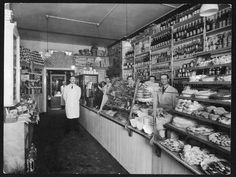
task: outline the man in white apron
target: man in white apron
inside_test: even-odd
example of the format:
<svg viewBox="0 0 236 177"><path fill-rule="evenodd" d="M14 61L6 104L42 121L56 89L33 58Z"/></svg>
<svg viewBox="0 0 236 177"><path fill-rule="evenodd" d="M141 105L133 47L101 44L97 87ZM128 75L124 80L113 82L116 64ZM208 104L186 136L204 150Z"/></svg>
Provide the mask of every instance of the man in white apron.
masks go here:
<svg viewBox="0 0 236 177"><path fill-rule="evenodd" d="M81 92L81 88L75 84L75 77L73 76L71 76L70 80L70 84L65 87L64 90L63 97L65 101L65 110L67 119L66 132L67 133L72 130L78 131L78 119L80 115L80 102Z"/></svg>

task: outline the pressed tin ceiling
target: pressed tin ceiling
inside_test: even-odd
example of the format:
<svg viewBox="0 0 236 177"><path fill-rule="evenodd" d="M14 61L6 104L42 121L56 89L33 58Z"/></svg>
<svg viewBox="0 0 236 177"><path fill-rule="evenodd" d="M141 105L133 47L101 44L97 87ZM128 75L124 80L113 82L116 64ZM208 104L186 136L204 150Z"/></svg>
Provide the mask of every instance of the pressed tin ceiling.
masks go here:
<svg viewBox="0 0 236 177"><path fill-rule="evenodd" d="M126 4L116 4L110 3L106 4L82 3L12 3L12 8L18 27L21 39L26 40L46 41L45 35L47 31L46 25L47 25L46 15L95 23L100 23L99 27L93 24L80 23L72 21L53 18L48 18L48 38L49 42L68 43L86 45L95 45L105 47L120 39L126 35ZM181 6L181 4L127 4L127 23L128 35L133 33L142 27L151 22L170 12L176 8Z"/></svg>

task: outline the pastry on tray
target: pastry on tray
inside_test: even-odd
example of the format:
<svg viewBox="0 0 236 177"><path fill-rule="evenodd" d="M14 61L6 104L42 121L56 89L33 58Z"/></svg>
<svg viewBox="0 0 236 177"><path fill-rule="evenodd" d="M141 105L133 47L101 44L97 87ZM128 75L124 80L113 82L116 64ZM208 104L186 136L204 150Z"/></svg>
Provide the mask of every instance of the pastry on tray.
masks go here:
<svg viewBox="0 0 236 177"><path fill-rule="evenodd" d="M208 175L230 175L231 173L231 165L227 160L215 158L207 158L203 160L200 165L203 171Z"/></svg>
<svg viewBox="0 0 236 177"><path fill-rule="evenodd" d="M231 141L230 137L226 134L221 132L216 132L218 133L214 133L210 134L208 138L210 139L208 140L218 145L223 146L229 147L231 145Z"/></svg>
<svg viewBox="0 0 236 177"><path fill-rule="evenodd" d="M202 135L209 135L213 133L214 131L214 129L213 128L209 126L199 125L200 126L195 126L187 127L186 129L189 133Z"/></svg>

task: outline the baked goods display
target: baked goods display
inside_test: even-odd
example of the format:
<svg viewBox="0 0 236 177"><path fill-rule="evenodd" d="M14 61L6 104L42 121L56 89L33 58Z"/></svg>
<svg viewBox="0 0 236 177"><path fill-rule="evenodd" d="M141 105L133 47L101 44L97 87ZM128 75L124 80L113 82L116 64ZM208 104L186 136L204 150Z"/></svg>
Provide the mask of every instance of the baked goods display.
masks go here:
<svg viewBox="0 0 236 177"><path fill-rule="evenodd" d="M185 145L182 152L180 154L181 159L188 163L190 165L200 165L200 164L204 159L208 157L208 151L204 150L201 150L200 147L196 146L192 146L188 144L189 145Z"/></svg>
<svg viewBox="0 0 236 177"><path fill-rule="evenodd" d="M210 96L216 93L217 92L212 91L209 89L207 90L197 91L199 92L195 93L195 98L208 99L209 97Z"/></svg>
<svg viewBox="0 0 236 177"><path fill-rule="evenodd" d="M203 110L204 107L198 102L196 101L189 100L183 99L179 99L175 108L175 110L181 112L189 114L191 114L195 111L200 110L198 111Z"/></svg>
<svg viewBox="0 0 236 177"><path fill-rule="evenodd" d="M147 84L143 84L138 88L137 95L137 100L141 102L152 102L153 100L152 95L152 91L154 87L150 84L145 83Z"/></svg>
<svg viewBox="0 0 236 177"><path fill-rule="evenodd" d="M227 146L227 147L231 145L231 141L230 137L226 134L221 132L218 132L210 134L208 138L210 139L208 140L218 145L223 146Z"/></svg>
<svg viewBox="0 0 236 177"><path fill-rule="evenodd" d="M196 121L190 120L187 118L176 116L175 116L172 121L172 124L177 127L181 128L185 128L184 129L188 127L192 127L197 125L197 122Z"/></svg>
<svg viewBox="0 0 236 177"><path fill-rule="evenodd" d="M221 107L211 106L207 106L209 107L205 107L204 110L201 110L193 111L192 115L197 117L202 118L208 119L219 122L223 124L230 125L231 123L231 113L225 110L225 108Z"/></svg>
<svg viewBox="0 0 236 177"><path fill-rule="evenodd" d="M186 86L183 91L182 90L181 96L188 97L190 97L198 93L198 90L195 89L191 89L190 86Z"/></svg>
<svg viewBox="0 0 236 177"><path fill-rule="evenodd" d="M214 157L204 159L201 163L200 165L203 171L208 175L230 175L231 173L231 165L228 161L224 159L220 159L216 157L212 156Z"/></svg>
<svg viewBox="0 0 236 177"><path fill-rule="evenodd" d="M197 135L209 135L214 132L214 129L212 127L203 125L198 125L200 126L195 126L187 127L186 130L190 133Z"/></svg>
<svg viewBox="0 0 236 177"><path fill-rule="evenodd" d="M171 151L173 151L178 152L182 150L184 146L184 142L181 141L176 139L170 138L171 139L166 139L162 141L160 141L160 145L161 144Z"/></svg>

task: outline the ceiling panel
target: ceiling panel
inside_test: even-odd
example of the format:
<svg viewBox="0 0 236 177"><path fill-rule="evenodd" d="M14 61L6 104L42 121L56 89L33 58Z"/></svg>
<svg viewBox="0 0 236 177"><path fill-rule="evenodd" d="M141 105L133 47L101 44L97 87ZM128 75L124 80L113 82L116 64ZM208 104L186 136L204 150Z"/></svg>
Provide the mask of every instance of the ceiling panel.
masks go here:
<svg viewBox="0 0 236 177"><path fill-rule="evenodd" d="M70 3L67 4L63 3L13 3L12 6L13 12L18 24L18 26L21 30L21 39L31 38L37 40L43 40L39 39L41 35L35 33L46 32L46 15L49 15L92 22L96 23L100 22L109 11L114 7L113 11L105 18L102 24L98 27L94 25L86 24L63 20L49 18L48 25L48 31L52 33L54 32L58 35L63 34L74 36L74 38L77 34L79 39L86 38L86 36L94 37L96 38L89 38L89 43L95 43L102 44L107 46L126 35L126 4L107 4L77 3L74 4ZM161 4L127 4L128 16L128 34L131 34L140 28L156 19L175 9ZM180 4L170 4L176 7L182 6ZM30 33L22 32L27 30L34 30ZM60 42L58 37L58 42Z"/></svg>

